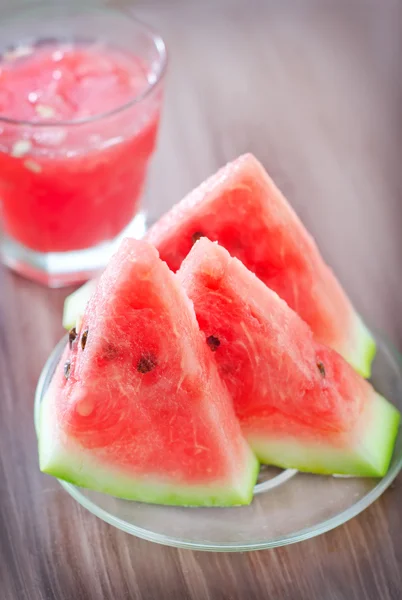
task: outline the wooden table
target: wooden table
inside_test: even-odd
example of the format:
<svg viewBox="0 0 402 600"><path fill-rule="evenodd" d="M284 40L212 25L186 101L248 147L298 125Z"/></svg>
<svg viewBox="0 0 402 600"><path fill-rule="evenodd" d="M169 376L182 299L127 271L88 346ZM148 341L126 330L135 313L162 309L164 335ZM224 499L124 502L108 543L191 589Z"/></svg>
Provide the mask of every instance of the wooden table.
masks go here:
<svg viewBox="0 0 402 600"><path fill-rule="evenodd" d="M161 30L169 44L171 60L166 104L159 148L150 179L147 202L155 217L219 166L244 151L253 151L264 163L315 236L324 253L367 321L384 332L402 349L401 299L402 295L402 4L392 1L252 1L186 2L145 0L136 7L138 14ZM75 503L52 478L39 474L32 414L35 384L48 353L62 333L60 322L65 290L47 290L4 270L0 273L0 600L121 600L125 599L258 600L396 600L402 598L402 481L400 477L378 502L348 524L319 538L277 550L244 554L213 554L170 549L130 537L95 518Z"/></svg>

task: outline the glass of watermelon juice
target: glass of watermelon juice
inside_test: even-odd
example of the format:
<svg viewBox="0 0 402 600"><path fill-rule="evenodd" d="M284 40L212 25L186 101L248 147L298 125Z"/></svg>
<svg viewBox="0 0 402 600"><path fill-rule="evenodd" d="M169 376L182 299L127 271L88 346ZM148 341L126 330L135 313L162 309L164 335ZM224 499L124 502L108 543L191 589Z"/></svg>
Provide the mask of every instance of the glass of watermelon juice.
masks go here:
<svg viewBox="0 0 402 600"><path fill-rule="evenodd" d="M145 225L144 212L140 210L140 202L149 161L155 146L163 93L163 83L166 66L166 48L160 36L124 12L107 8L78 6L67 2L64 6L41 5L1 14L0 19L0 203L3 235L0 239L3 263L24 275L53 287L84 281L104 266L112 250L122 235L142 236Z"/></svg>

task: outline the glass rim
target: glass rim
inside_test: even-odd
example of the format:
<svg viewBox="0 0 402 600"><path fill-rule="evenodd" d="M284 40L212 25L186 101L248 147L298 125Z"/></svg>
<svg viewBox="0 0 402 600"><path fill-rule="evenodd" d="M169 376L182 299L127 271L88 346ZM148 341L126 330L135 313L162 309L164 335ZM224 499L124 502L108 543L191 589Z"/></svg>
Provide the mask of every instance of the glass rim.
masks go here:
<svg viewBox="0 0 402 600"><path fill-rule="evenodd" d="M98 114L77 119L36 121L27 119L18 119L5 116L0 114L0 123L4 123L17 126L25 125L33 128L52 127L66 127L83 125L93 123L116 115L140 103L152 94L164 78L167 69L168 59L167 47L163 38L154 28L131 14L127 9L104 6L98 6L90 4L83 7L75 0L67 6L50 4L47 2L36 2L30 5L17 7L12 9L0 10L0 15L5 15L9 16L27 13L36 8L47 8L50 6L58 11L62 12L63 8L74 9L80 12L116 13L121 15L139 26L144 32L148 34L155 46L158 54L158 70L155 80L147 83L146 87L142 92L123 104Z"/></svg>

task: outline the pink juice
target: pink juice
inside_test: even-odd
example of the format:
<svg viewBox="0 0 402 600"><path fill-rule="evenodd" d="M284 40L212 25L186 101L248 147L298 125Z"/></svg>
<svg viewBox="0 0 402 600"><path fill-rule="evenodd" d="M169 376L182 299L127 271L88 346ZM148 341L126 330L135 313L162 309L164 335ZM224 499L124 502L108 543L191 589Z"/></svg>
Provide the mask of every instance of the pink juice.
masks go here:
<svg viewBox="0 0 402 600"><path fill-rule="evenodd" d="M99 44L60 44L50 43L26 48L22 47L4 55L0 61L0 198L4 233L25 247L40 253L73 251L88 248L115 237L130 223L137 211L149 160L155 146L162 90L148 94L153 81L147 65L137 56Z"/></svg>

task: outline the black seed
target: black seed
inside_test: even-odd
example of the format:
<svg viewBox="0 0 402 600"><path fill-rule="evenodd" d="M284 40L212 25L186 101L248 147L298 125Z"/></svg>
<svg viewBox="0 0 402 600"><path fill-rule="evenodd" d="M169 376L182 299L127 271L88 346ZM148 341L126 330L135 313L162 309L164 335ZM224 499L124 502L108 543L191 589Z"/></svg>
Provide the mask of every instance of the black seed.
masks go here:
<svg viewBox="0 0 402 600"><path fill-rule="evenodd" d="M70 374L71 367L71 363L68 359L64 365L64 374L66 379L68 379Z"/></svg>
<svg viewBox="0 0 402 600"><path fill-rule="evenodd" d="M200 238L205 237L203 233L197 231L192 234L192 244L194 245Z"/></svg>
<svg viewBox="0 0 402 600"><path fill-rule="evenodd" d="M208 345L211 350L211 351L215 352L218 348L220 345L220 340L216 337L212 335L206 339Z"/></svg>
<svg viewBox="0 0 402 600"><path fill-rule="evenodd" d="M151 353L147 353L142 355L137 364L137 370L141 373L146 373L150 371L156 367L157 363L156 357Z"/></svg>
<svg viewBox="0 0 402 600"><path fill-rule="evenodd" d="M76 328L74 326L69 332L69 345L70 349L71 349L74 342L77 336Z"/></svg>
<svg viewBox="0 0 402 600"><path fill-rule="evenodd" d="M320 373L323 377L325 377L326 373L324 365L321 361L318 361L317 364L317 368L319 369Z"/></svg>
<svg viewBox="0 0 402 600"><path fill-rule="evenodd" d="M88 329L84 331L81 338L81 344L82 350L84 350L87 342L88 332L89 331Z"/></svg>

